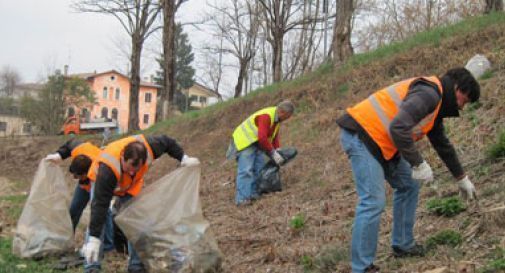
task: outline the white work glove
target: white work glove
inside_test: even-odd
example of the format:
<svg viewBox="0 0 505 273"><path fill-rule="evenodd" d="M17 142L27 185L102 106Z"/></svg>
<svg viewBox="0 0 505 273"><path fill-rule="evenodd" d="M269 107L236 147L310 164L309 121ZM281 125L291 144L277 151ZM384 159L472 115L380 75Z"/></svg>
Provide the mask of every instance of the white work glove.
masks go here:
<svg viewBox="0 0 505 273"><path fill-rule="evenodd" d="M50 154L45 157L44 160L46 160L50 161L54 163L58 163L62 162L62 158L60 154L58 153L53 153L55 154Z"/></svg>
<svg viewBox="0 0 505 273"><path fill-rule="evenodd" d="M198 158L192 157L190 157L186 155L184 155L181 161L181 166L184 167L189 167L196 166L200 164L200 160L199 162Z"/></svg>
<svg viewBox="0 0 505 273"><path fill-rule="evenodd" d="M282 165L280 164L284 163L285 159L284 158L278 151L274 149L273 151L272 149L271 156L273 160L274 160L277 165Z"/></svg>
<svg viewBox="0 0 505 273"><path fill-rule="evenodd" d="M465 177L459 180L458 183L459 188L461 197L466 200L473 200L475 197L476 199L476 190L472 182L469 180L468 176L465 176Z"/></svg>
<svg viewBox="0 0 505 273"><path fill-rule="evenodd" d="M433 172L431 168L427 162L423 161L421 164L412 168L412 178L422 183L426 183L428 184L434 181Z"/></svg>
<svg viewBox="0 0 505 273"><path fill-rule="evenodd" d="M88 241L83 247L83 253L87 263L90 264L98 261L101 242L99 238L93 236L89 236Z"/></svg>

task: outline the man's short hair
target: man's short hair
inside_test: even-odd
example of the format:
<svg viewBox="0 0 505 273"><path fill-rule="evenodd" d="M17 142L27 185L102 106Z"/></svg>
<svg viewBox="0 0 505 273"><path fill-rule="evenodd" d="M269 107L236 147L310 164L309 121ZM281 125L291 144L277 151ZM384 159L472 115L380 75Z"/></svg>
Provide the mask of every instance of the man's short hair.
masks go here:
<svg viewBox="0 0 505 273"><path fill-rule="evenodd" d="M92 163L92 161L88 156L84 155L77 155L72 161L69 167L69 172L75 175L83 175L87 174L90 167Z"/></svg>
<svg viewBox="0 0 505 273"><path fill-rule="evenodd" d="M147 150L144 144L138 141L136 141L129 143L124 149L123 157L125 161L132 159L132 165L136 167L140 165L145 163L147 158Z"/></svg>
<svg viewBox="0 0 505 273"><path fill-rule="evenodd" d="M480 85L470 72L466 69L462 67L459 67L448 70L444 76L448 76L461 91L463 94L467 95L471 102L475 102L479 100L480 94Z"/></svg>
<svg viewBox="0 0 505 273"><path fill-rule="evenodd" d="M277 105L277 108L282 110L282 111L286 113L293 114L295 107L293 103L289 100L285 100L281 102Z"/></svg>

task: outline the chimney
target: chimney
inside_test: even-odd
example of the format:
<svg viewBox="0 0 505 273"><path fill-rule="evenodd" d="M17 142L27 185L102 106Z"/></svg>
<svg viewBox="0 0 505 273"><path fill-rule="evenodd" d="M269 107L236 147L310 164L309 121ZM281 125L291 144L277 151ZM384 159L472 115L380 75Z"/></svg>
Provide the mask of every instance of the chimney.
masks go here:
<svg viewBox="0 0 505 273"><path fill-rule="evenodd" d="M150 76L150 83L154 83L154 76L152 73Z"/></svg>
<svg viewBox="0 0 505 273"><path fill-rule="evenodd" d="M69 65L64 65L64 76L67 76L68 74Z"/></svg>

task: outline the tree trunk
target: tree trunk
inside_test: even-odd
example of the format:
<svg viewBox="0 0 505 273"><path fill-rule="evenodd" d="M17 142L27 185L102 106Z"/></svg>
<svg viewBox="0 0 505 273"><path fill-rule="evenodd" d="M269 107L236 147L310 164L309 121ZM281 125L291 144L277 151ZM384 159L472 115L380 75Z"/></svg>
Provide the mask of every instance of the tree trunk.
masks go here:
<svg viewBox="0 0 505 273"><path fill-rule="evenodd" d="M353 49L351 43L352 18L354 10L353 0L337 0L337 17L334 29L333 40L332 44L333 60L336 67L340 66L343 62L353 55Z"/></svg>
<svg viewBox="0 0 505 273"><path fill-rule="evenodd" d="M247 63L245 60L241 60L240 63L240 67L237 82L235 89L234 98L240 97L242 92L243 84L245 75L247 72Z"/></svg>
<svg viewBox="0 0 505 273"><path fill-rule="evenodd" d="M272 64L273 74L273 82L280 82L282 78L282 64L283 42L283 36L285 36L281 33L277 33L274 37L273 46L273 60Z"/></svg>
<svg viewBox="0 0 505 273"><path fill-rule="evenodd" d="M486 14L491 12L492 11L503 11L503 0L486 0L485 12Z"/></svg>
<svg viewBox="0 0 505 273"><path fill-rule="evenodd" d="M164 58L163 62L164 72L164 91L162 95L162 106L170 105L174 104L174 97L176 85L175 84L175 73L174 69L175 65L175 50L174 52L175 44L175 0L163 0L163 48ZM163 109L162 112L163 113L162 120L164 120L169 117L165 114L169 112L168 109Z"/></svg>
<svg viewBox="0 0 505 273"><path fill-rule="evenodd" d="M142 47L143 43L139 33L137 32L132 35L132 43L131 64L132 64L130 72L130 95L129 112L128 133L136 130L140 130L139 123L139 98L140 76L140 63Z"/></svg>

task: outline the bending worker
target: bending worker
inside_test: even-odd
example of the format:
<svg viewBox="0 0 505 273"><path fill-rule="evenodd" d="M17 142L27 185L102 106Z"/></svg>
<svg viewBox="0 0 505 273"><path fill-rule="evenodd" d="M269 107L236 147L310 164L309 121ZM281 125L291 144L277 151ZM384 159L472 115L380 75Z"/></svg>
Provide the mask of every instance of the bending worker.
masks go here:
<svg viewBox="0 0 505 273"><path fill-rule="evenodd" d="M356 188L359 199L356 210L352 234L352 273L378 272L378 267L373 264L376 252L381 214L386 205L384 179L394 188L393 212L392 249L395 257L414 256L423 256L425 252L423 247L415 242L413 233L420 183L429 183L433 181L433 171L413 144L426 135L439 156L453 175L463 196L470 199L475 197L475 187L465 173L459 161L454 148L444 133L443 119L449 117L458 117L466 103L478 101L480 94L480 88L478 83L468 70L461 68L455 68L448 71L441 77L432 76L411 78L382 89L374 93L366 99L352 107L348 108L346 113L336 121L341 128L341 144L351 163Z"/></svg>
<svg viewBox="0 0 505 273"><path fill-rule="evenodd" d="M277 150L280 146L279 141L279 131L280 123L290 118L294 111L294 106L292 102L287 100L280 102L276 107L267 107L256 112L250 116L237 127L233 133L233 137L227 153L227 158L236 158L238 165L237 170L235 203L238 205L246 204L258 197L256 181L260 171L264 165L264 152L268 155L279 165L283 164L284 159Z"/></svg>
<svg viewBox="0 0 505 273"><path fill-rule="evenodd" d="M97 168L91 168L89 175L92 179L96 177L92 196L91 215L89 227L89 234L84 249L86 259L85 266L85 273L100 272L100 260L102 259L101 236L109 204L113 195L119 196L118 202L122 204L141 193L144 183L144 177L152 161L160 157L165 153L181 162L181 166L194 166L199 164L198 159L187 156L175 140L165 135L153 136L135 135L115 141L105 147L97 160ZM144 266L133 248L129 242L128 247L129 256L128 265L128 273L141 273L146 272Z"/></svg>

